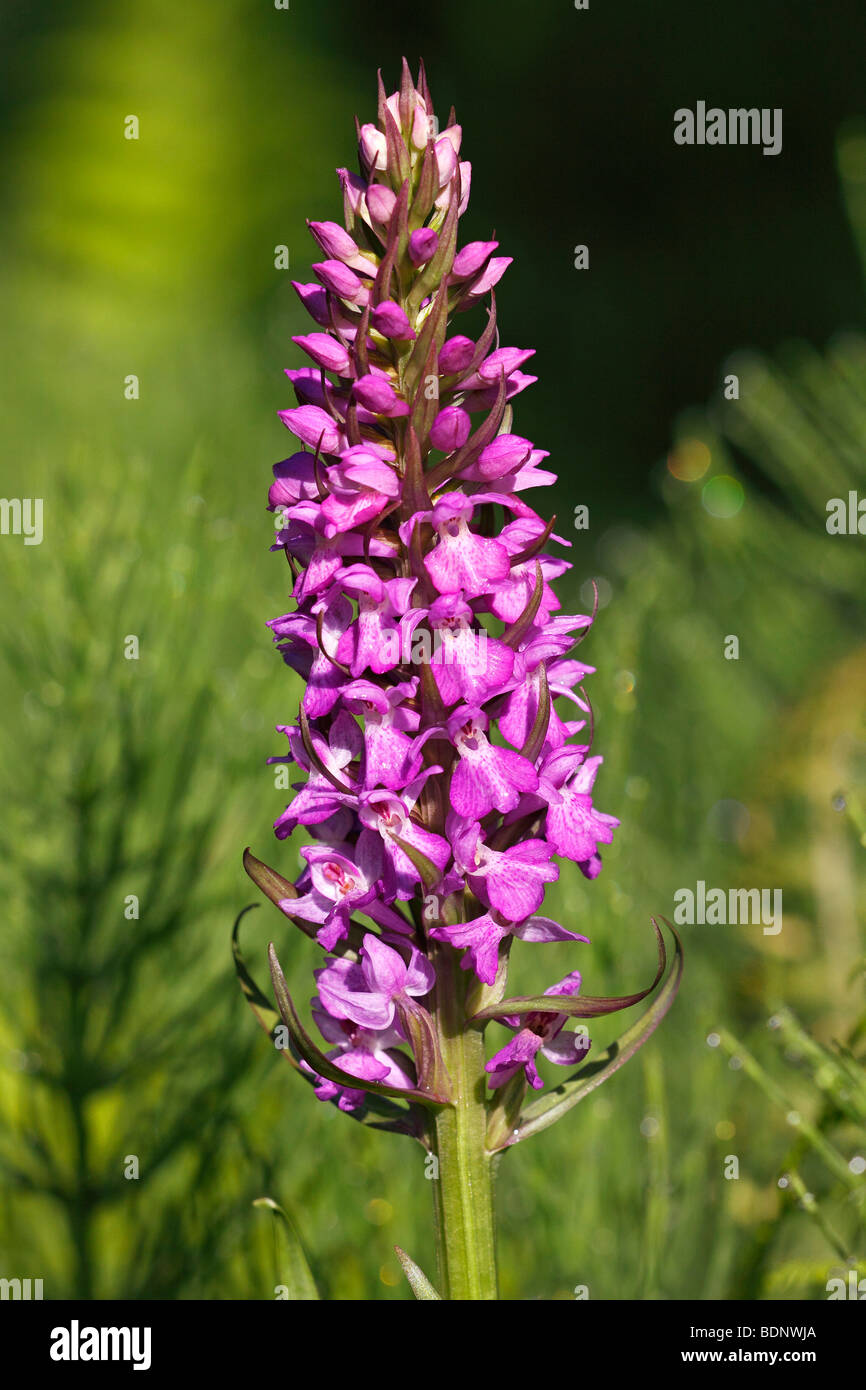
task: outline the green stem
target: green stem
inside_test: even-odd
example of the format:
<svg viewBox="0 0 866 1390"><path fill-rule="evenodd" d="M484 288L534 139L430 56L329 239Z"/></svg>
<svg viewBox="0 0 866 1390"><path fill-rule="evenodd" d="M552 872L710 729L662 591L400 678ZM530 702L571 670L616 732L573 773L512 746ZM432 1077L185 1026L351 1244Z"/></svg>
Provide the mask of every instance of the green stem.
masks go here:
<svg viewBox="0 0 866 1390"><path fill-rule="evenodd" d="M483 1035L479 1027L465 1027L467 975L459 969L459 954L449 946L437 942L435 950L437 981L433 1002L440 1048L452 1085L453 1102L437 1112L430 1138L438 1163L438 1177L433 1182L439 1267L439 1285L443 1298L455 1300L494 1300L498 1298L495 1244L493 1184L495 1159L486 1148L487 1117Z"/></svg>

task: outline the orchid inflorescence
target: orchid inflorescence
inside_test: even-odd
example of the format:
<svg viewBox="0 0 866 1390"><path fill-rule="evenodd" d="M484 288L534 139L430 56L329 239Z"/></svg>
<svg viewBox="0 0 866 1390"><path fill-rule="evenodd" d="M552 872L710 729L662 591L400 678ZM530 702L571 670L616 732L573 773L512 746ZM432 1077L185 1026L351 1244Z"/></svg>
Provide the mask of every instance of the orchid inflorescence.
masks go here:
<svg viewBox="0 0 866 1390"><path fill-rule="evenodd" d="M293 286L317 328L293 339L313 364L287 371L299 404L279 414L302 448L276 465L268 499L293 579L294 610L269 622L280 654L305 683L297 724L280 727L289 751L269 761L297 764L307 778L274 827L280 840L302 826L313 841L300 851L306 865L294 884L246 852L247 871L283 913L325 949L312 1015L330 1049L322 1053L301 1024L272 946L272 976L293 1062L314 1084L317 1096L365 1122L412 1134L447 1162L447 1111L472 1130L487 1159L550 1119L519 1110L527 1088L542 1089L536 1055L566 1067L581 1062L591 1045L584 1031L568 1031L566 1021L629 1006L650 991L613 1000L580 1000L581 974L575 969L535 999L504 999L511 942L588 941L541 912L546 885L559 879L556 857L570 859L592 880L619 820L595 808L592 787L603 759L592 751L592 713L581 682L594 670L571 654L596 615L565 615L550 584L571 566L547 553L549 542L569 546L523 499L527 489L555 483L543 450L512 430L512 399L537 379L523 371L534 350L499 346L494 289L510 263L493 240L458 245L459 222L468 205L471 172L454 112L440 132L422 66L416 85L404 60L400 90L387 98L380 75L378 122L358 127L359 175L339 169L346 221L308 224L324 258L312 267L317 282ZM512 1039L485 1062L481 1038L491 1017L514 1029ZM480 306L487 317L476 337L452 331L455 316ZM452 1250L450 1296L462 1294Z"/></svg>

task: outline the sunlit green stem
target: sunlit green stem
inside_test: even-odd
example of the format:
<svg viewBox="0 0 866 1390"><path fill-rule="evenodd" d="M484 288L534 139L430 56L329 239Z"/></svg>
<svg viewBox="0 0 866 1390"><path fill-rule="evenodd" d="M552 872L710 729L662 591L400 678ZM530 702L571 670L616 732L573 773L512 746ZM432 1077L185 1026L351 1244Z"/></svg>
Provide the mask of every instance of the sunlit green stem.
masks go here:
<svg viewBox="0 0 866 1390"><path fill-rule="evenodd" d="M460 970L458 953L448 945L435 945L437 984L433 1001L441 1051L452 1085L453 1103L440 1109L432 1123L431 1145L438 1160L438 1175L433 1184L436 1216L440 1290L444 1298L460 1300L494 1300L498 1298L494 1220L493 1173L494 1161L486 1150L487 1113L485 1099L487 1081L482 1031L465 1027L466 972Z"/></svg>

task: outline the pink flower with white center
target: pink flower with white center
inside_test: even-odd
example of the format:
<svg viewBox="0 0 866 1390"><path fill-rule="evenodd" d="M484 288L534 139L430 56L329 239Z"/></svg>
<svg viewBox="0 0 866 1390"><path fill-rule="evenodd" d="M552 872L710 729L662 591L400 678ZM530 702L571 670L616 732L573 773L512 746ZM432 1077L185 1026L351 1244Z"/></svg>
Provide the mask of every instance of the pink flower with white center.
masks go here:
<svg viewBox="0 0 866 1390"><path fill-rule="evenodd" d="M597 811L593 805L591 790L603 759L599 755L582 760L580 748L564 747L553 751L546 756L539 773L539 791L548 805L545 835L548 842L556 852L578 863L587 878L595 878L602 869L597 847L599 843L608 844L613 841L613 830L621 824L616 817Z"/></svg>
<svg viewBox="0 0 866 1390"><path fill-rule="evenodd" d="M401 954L371 933L364 937L358 964L342 959L329 960L323 969L315 972L320 1000L332 1017L349 1020L364 1027L379 1030L391 1027L395 1019L398 1004L426 996L435 984L435 970L425 956L413 946L410 950L408 964Z"/></svg>
<svg viewBox="0 0 866 1390"><path fill-rule="evenodd" d="M357 598L359 615L341 637L337 650L337 660L349 666L352 676L357 678L368 669L379 675L390 671L404 660L415 628L424 616L423 610L410 608L412 593L417 583L416 579L391 579L383 582L369 566L355 565L339 573L338 588Z"/></svg>
<svg viewBox="0 0 866 1390"><path fill-rule="evenodd" d="M591 618L561 614L554 584L570 567L556 547L568 545L523 498L527 488L552 484L545 451L517 431L511 402L531 383L532 350L502 345L500 307L491 291L510 263L495 240L464 242L471 173L454 113L440 131L422 68L416 85L405 63L398 90L389 95L380 80L376 122L358 127L360 172L339 171L344 218L308 224L323 257L312 267L316 282L294 286L313 326L293 339L298 363L286 369L298 405L280 415L300 443L268 479L272 534L296 608L269 624L284 662L301 677L299 721L283 730L303 777L275 827L279 839L307 826L294 883L247 852L246 871L288 919L336 956L319 971L314 1016L330 1049L327 1060L301 1023L272 945L269 957L275 996L292 1051L315 1076L317 1093L367 1123L417 1139L438 1156L443 1296L495 1297L489 1152L499 1152L551 1121L545 1106L515 1109L524 1074L537 1089L539 1052L560 1063L579 1061L589 1041L564 1030L566 1002L519 1016L526 999L508 997L507 968L513 943L574 945L587 939L543 914L545 888L559 878L562 853L593 878L617 821L594 808L591 793L600 758L573 742L590 711L580 683L593 672L571 652ZM516 1034L485 1068L484 1029L503 1017ZM581 979L575 971L546 993L575 994ZM631 994L591 1005L612 1011L644 996ZM457 1222L472 1238L450 1238Z"/></svg>
<svg viewBox="0 0 866 1390"><path fill-rule="evenodd" d="M281 900L278 905L289 916L298 917L321 925L316 937L326 950L331 950L338 941L348 936L350 918L355 911L362 912L383 928L396 933L408 933L410 929L402 916L382 902L381 877L384 867L382 847L368 842L355 848L353 860L336 847L324 846L305 847L301 853L308 863L309 891L298 897Z"/></svg>
<svg viewBox="0 0 866 1390"><path fill-rule="evenodd" d="M452 775L450 790L451 803L457 813L469 820L480 819L493 809L505 812L512 810L517 804L522 794L534 791L538 785L538 778L532 763L518 753L491 744L485 735L490 721L480 708L465 705L459 707L448 721L448 730L460 760Z"/></svg>
<svg viewBox="0 0 866 1390"><path fill-rule="evenodd" d="M416 776L421 764L421 756L409 734L417 730L420 720L419 714L406 703L414 697L418 684L417 677L384 690L370 681L360 680L354 681L344 687L343 699L348 709L364 717L365 759L365 787L382 786L390 790L400 789Z"/></svg>
<svg viewBox="0 0 866 1390"><path fill-rule="evenodd" d="M489 637L485 629L476 630L472 625L475 615L459 593L441 595L428 610L428 622L440 642L431 659L431 666L438 689L445 704L450 705L460 700L486 700L506 687L513 671L514 655L512 649L497 639Z"/></svg>
<svg viewBox="0 0 866 1390"><path fill-rule="evenodd" d="M469 821L453 811L448 817L446 833L453 849L455 869L464 875L475 896L486 906L509 920L522 921L534 915L543 902L545 884L558 880L560 870L551 862L552 848L542 839L524 840L502 851L493 850L483 841L479 821Z"/></svg>
<svg viewBox="0 0 866 1390"><path fill-rule="evenodd" d="M468 524L474 513L477 503L459 490L448 494L437 502L431 513L431 520L438 537L438 544L425 556L425 567L440 594L452 594L460 590L469 598L484 594L507 579L510 569L510 559L505 546L496 539L479 536L470 531Z"/></svg>
<svg viewBox="0 0 866 1390"><path fill-rule="evenodd" d="M422 877L413 862L396 841L404 841L425 856L442 874L451 856L451 848L445 838L430 831L410 817L424 782L431 776L441 772L441 768L434 764L412 783L406 786L400 795L383 790L362 793L359 802L359 819L365 828L359 837L359 845L366 835L380 837L386 861L386 883L390 873L395 897L405 901L411 900Z"/></svg>
<svg viewBox="0 0 866 1390"><path fill-rule="evenodd" d="M569 649L574 642L568 631L557 633L551 621L540 627L532 627L516 653L512 677L512 688L502 701L498 714L499 729L510 744L518 748L524 747L534 725L543 688L542 675L546 674L549 708L549 719L543 752L560 747L585 725L583 720L563 722L554 706L554 698L561 695L573 701L585 713L589 708L570 688L596 669L577 661L556 659L558 653ZM565 619L566 625L589 624L589 618Z"/></svg>
<svg viewBox="0 0 866 1390"><path fill-rule="evenodd" d="M346 798L335 790L335 782L349 787L353 784L348 764L362 757L364 746L363 736L356 722L347 711L342 711L331 725L327 743L318 732L311 732L311 741L316 754L325 771L321 772L310 760L298 731L294 727L278 726L289 738L292 758L268 759L270 763L294 760L308 775L306 783L300 785L297 795L274 824L275 833L280 840L290 835L298 824L313 825L327 821L345 802Z"/></svg>
<svg viewBox="0 0 866 1390"><path fill-rule="evenodd" d="M306 678L307 683L303 698L304 711L312 718L328 714L339 699L341 673L332 660L338 641L352 619L351 603L341 596L323 608L322 630L325 647L319 647L317 616L298 612L268 621L284 660Z"/></svg>
<svg viewBox="0 0 866 1390"><path fill-rule="evenodd" d="M490 1074L489 1087L496 1088L503 1085L522 1069L529 1084L535 1089L541 1089L544 1083L536 1068L535 1059L539 1052L548 1060L562 1066L571 1066L581 1061L589 1051L590 1039L585 1034L573 1032L562 1033L569 1016L562 1013L535 1012L522 1018L514 1017L503 1019L508 1025L518 1030L516 1036L486 1063L486 1071ZM577 995L581 986L580 971L574 971L564 977L561 981L544 991L545 995Z"/></svg>

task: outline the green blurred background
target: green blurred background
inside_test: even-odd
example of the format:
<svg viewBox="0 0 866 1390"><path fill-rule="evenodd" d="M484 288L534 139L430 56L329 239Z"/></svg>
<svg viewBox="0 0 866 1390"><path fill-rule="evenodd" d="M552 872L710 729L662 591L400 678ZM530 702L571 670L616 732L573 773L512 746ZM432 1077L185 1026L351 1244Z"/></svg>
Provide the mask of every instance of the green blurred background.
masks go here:
<svg viewBox="0 0 866 1390"><path fill-rule="evenodd" d="M286 609L286 571L269 552L268 477L290 445L274 411L294 403L281 369L302 364L290 337L307 326L290 285L317 258L303 219L339 217L336 166L355 163L352 117L373 118L377 66L394 87L401 53L425 59L440 117L455 104L475 178L464 238L496 236L514 262L499 295L503 342L537 347L538 384L517 403L517 427L549 449L561 483L535 501L577 543L561 597L576 612L596 576L604 606L586 647L603 769L598 804L623 820L596 884L565 865L549 911L593 938L579 960L593 994L638 989L652 974L651 913L672 915L674 891L697 883L783 888L784 929L685 926L686 978L674 1010L639 1059L553 1129L506 1156L499 1177L504 1298L711 1298L826 1298L827 1280L864 1260L864 857L866 853L866 538L825 533L826 500L866 486L866 149L863 8L855 3L645 7L444 0L434 7L254 0L20 3L1 10L2 496L44 498L44 544L2 535L1 746L0 1276L43 1278L46 1297L271 1299L286 1259L268 1213L250 1205L267 1193L291 1211L325 1298L406 1299L393 1244L431 1268L430 1191L419 1146L363 1127L314 1100L259 1032L237 989L228 946L231 921L254 894L239 865L243 845L290 873L297 845L274 846L269 826L286 801L263 760L280 749L274 726L295 717L299 685L273 652L264 620ZM784 108L784 152L674 146L673 110L697 102ZM258 979L274 934L293 990L307 998L316 951L267 905L244 920L244 954ZM575 964L560 946L515 954L514 989L532 992ZM590 506L589 532L569 530L576 505ZM593 1030L601 1048L624 1026L614 1018ZM590 270L572 268L576 244L589 244ZM722 380L738 374L739 400L724 400ZM288 247L291 271L275 269L275 247ZM739 661L722 655L729 634L739 636Z"/></svg>

